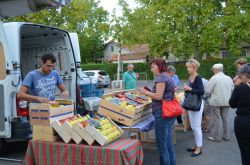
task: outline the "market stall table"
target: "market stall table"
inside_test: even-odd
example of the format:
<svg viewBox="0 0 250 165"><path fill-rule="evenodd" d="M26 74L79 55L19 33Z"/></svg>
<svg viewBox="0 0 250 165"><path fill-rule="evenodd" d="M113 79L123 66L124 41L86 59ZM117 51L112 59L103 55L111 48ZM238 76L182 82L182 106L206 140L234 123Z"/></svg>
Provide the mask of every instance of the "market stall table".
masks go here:
<svg viewBox="0 0 250 165"><path fill-rule="evenodd" d="M146 140L147 139L148 139L147 135L148 136L147 132L153 130L154 128L154 118L153 116L149 118L136 125L131 127L123 126L120 125L120 129L121 128L125 131L134 132L138 134L138 138L141 142L142 141L141 134L142 132L146 132ZM176 143L176 132L175 134L176 126L173 132L173 141L175 145Z"/></svg>
<svg viewBox="0 0 250 165"><path fill-rule="evenodd" d="M80 145L74 144L66 144L62 142L53 142L38 141L30 140L28 146L24 162L25 165L33 165L38 164L42 165L45 164L64 165L69 164L78 165L82 164L86 165L90 164L107 165L141 165L143 162L143 157L144 157L141 144L139 140L133 139L120 139L104 147L96 145L89 146L84 144Z"/></svg>
<svg viewBox="0 0 250 165"><path fill-rule="evenodd" d="M134 132L138 134L138 137L141 142L141 132L147 132L153 129L154 127L154 118L153 116L143 121L142 122L135 125L131 127L127 127L127 126L120 125L120 129L121 128L125 131Z"/></svg>

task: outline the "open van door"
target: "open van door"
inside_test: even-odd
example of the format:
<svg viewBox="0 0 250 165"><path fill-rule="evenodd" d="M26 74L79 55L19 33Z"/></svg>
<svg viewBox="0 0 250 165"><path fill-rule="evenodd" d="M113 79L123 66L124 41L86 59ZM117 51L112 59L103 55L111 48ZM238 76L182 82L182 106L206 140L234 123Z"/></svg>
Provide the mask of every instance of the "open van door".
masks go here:
<svg viewBox="0 0 250 165"><path fill-rule="evenodd" d="M30 13L36 12L46 8L57 8L61 6L61 5L65 5L69 3L72 0L0 0L0 18L19 16L24 15Z"/></svg>
<svg viewBox="0 0 250 165"><path fill-rule="evenodd" d="M1 21L0 23L0 69L0 136L2 137L9 138L11 135L11 130L10 119L11 113L10 111L6 111L6 109L10 109L10 96L8 96L9 91L9 88L7 88L9 83L7 77L11 68L9 67L12 67L11 64L8 45L6 38L5 32L3 27L3 23Z"/></svg>

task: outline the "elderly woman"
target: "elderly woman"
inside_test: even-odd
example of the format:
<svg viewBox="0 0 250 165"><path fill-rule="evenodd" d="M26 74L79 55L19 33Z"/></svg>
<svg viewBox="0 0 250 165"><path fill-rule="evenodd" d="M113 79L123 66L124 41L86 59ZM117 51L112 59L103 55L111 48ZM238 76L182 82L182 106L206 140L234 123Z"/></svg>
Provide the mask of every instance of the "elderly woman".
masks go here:
<svg viewBox="0 0 250 165"><path fill-rule="evenodd" d="M174 97L174 85L173 81L170 77L166 75L167 65L165 60L161 59L154 59L151 64L151 70L155 77L155 81L154 79L155 84L151 92L144 89L140 89L141 93L146 94L146 95L151 97L153 101L152 104L153 115L155 119L155 131L156 141L158 152L160 156L160 164L163 165L175 165L176 163L176 158L175 151L172 139L173 139L173 133L174 125L176 118L170 118L166 119L162 118L162 99L167 100L172 100Z"/></svg>
<svg viewBox="0 0 250 165"><path fill-rule="evenodd" d="M200 109L196 111L191 111L187 109L190 120L190 124L194 134L196 145L194 148L190 148L186 150L189 152L192 152L191 156L194 157L199 156L202 152L202 131L201 127L202 117L204 105L203 99L202 102ZM190 76L189 80L189 84L184 86L184 89L186 93L190 93L198 95L199 98L202 98L204 93L204 89L202 79L198 74L197 72L200 65L200 63L194 59L190 59L186 64L187 70Z"/></svg>
<svg viewBox="0 0 250 165"><path fill-rule="evenodd" d="M235 133L241 153L242 160L242 164L245 165L249 165L250 163L250 64L245 64L239 69L238 78L241 79L242 83L238 86L235 88L229 101L230 106L233 108L237 108L236 114L237 114L234 121L234 127Z"/></svg>

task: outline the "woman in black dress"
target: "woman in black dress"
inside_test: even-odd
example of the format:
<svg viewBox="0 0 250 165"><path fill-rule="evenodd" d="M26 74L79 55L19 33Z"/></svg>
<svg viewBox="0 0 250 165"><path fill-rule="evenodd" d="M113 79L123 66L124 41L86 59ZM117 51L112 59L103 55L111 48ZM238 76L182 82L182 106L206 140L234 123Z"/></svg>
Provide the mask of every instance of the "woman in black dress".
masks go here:
<svg viewBox="0 0 250 165"><path fill-rule="evenodd" d="M242 160L242 164L245 165L249 165L250 163L250 64L246 64L242 66L243 67L239 70L239 74L238 77L242 80L242 84L241 84L235 88L233 92L229 102L231 107L233 108L237 108L236 112L237 116L235 117L234 126L235 134L237 139L241 154Z"/></svg>

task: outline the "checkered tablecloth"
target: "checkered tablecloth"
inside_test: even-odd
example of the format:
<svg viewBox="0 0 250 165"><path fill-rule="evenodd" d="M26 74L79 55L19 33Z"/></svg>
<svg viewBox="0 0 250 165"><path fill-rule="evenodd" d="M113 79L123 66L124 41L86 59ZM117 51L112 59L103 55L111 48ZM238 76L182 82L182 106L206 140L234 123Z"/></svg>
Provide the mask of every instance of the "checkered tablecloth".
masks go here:
<svg viewBox="0 0 250 165"><path fill-rule="evenodd" d="M143 162L143 157L144 157L141 144L139 140L133 139L120 139L104 147L96 145L91 146L82 144L83 145L71 144L66 144L62 142L52 142L38 141L30 140L28 146L24 162L25 165L66 165L70 164L75 165L132 165L141 165Z"/></svg>

